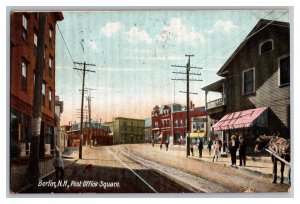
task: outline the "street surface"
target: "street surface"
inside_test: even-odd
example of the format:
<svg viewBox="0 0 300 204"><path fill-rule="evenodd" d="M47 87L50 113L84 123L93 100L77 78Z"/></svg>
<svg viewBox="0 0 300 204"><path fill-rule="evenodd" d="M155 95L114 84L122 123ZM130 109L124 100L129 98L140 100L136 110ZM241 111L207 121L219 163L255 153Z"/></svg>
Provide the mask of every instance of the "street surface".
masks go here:
<svg viewBox="0 0 300 204"><path fill-rule="evenodd" d="M168 152L163 148L161 151L158 144L153 147L149 144L135 144L131 145L120 145L101 147L83 147L83 158L65 168L65 182L55 186L55 176L54 174L42 179L36 188L32 187L22 193L130 193L187 193L191 192L204 193L229 192L233 193L238 192L287 192L289 187L287 184L271 184L272 178L261 173L250 171L243 167L236 169L227 166L223 157L217 162L211 163L211 156L205 156L201 159L195 156L186 158L184 147L171 147ZM230 161L230 158L225 159Z"/></svg>

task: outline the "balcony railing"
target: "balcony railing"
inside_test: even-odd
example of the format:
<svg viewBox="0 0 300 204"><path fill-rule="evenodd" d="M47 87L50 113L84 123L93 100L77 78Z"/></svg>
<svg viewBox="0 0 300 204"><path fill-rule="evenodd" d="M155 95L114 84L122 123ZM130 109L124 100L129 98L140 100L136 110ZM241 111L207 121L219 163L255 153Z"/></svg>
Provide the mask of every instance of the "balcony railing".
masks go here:
<svg viewBox="0 0 300 204"><path fill-rule="evenodd" d="M225 101L224 98L221 98L214 100L207 103L207 109L209 109L225 105Z"/></svg>

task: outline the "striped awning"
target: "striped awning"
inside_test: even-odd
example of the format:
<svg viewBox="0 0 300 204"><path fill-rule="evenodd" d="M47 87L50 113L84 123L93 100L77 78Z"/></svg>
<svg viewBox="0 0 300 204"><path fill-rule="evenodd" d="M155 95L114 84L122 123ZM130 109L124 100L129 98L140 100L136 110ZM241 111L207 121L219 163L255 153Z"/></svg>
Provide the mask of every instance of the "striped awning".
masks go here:
<svg viewBox="0 0 300 204"><path fill-rule="evenodd" d="M263 107L261 108L251 109L247 110L230 113L226 115L214 125L212 126L212 130L215 131L219 131L233 129L237 129L255 126L266 127L267 125L267 111L268 107Z"/></svg>

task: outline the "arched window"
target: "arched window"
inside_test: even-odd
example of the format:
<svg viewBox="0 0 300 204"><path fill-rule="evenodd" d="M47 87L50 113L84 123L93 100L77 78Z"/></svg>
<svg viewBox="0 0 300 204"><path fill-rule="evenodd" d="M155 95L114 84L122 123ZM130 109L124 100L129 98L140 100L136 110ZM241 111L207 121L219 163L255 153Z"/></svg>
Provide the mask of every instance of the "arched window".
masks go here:
<svg viewBox="0 0 300 204"><path fill-rule="evenodd" d="M274 48L274 41L272 39L268 39L270 40L267 40L261 43L260 45L259 54L261 55L268 52L272 51Z"/></svg>

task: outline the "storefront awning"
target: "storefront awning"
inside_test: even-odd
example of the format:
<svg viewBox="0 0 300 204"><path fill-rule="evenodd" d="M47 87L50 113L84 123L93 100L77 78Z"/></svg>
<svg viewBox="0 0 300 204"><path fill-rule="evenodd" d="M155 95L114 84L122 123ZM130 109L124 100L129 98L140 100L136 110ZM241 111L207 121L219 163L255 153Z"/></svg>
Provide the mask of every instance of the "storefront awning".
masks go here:
<svg viewBox="0 0 300 204"><path fill-rule="evenodd" d="M191 133L190 132L190 137L193 138L204 137L205 135L205 133L204 132L196 133L198 132L193 133L195 132Z"/></svg>
<svg viewBox="0 0 300 204"><path fill-rule="evenodd" d="M266 127L267 125L267 116L268 118L267 111L268 107L263 107L261 108L251 109L243 111L233 112L235 113L230 113L226 115L214 125L212 126L212 130L215 131L219 131L233 129L237 129L255 126Z"/></svg>

